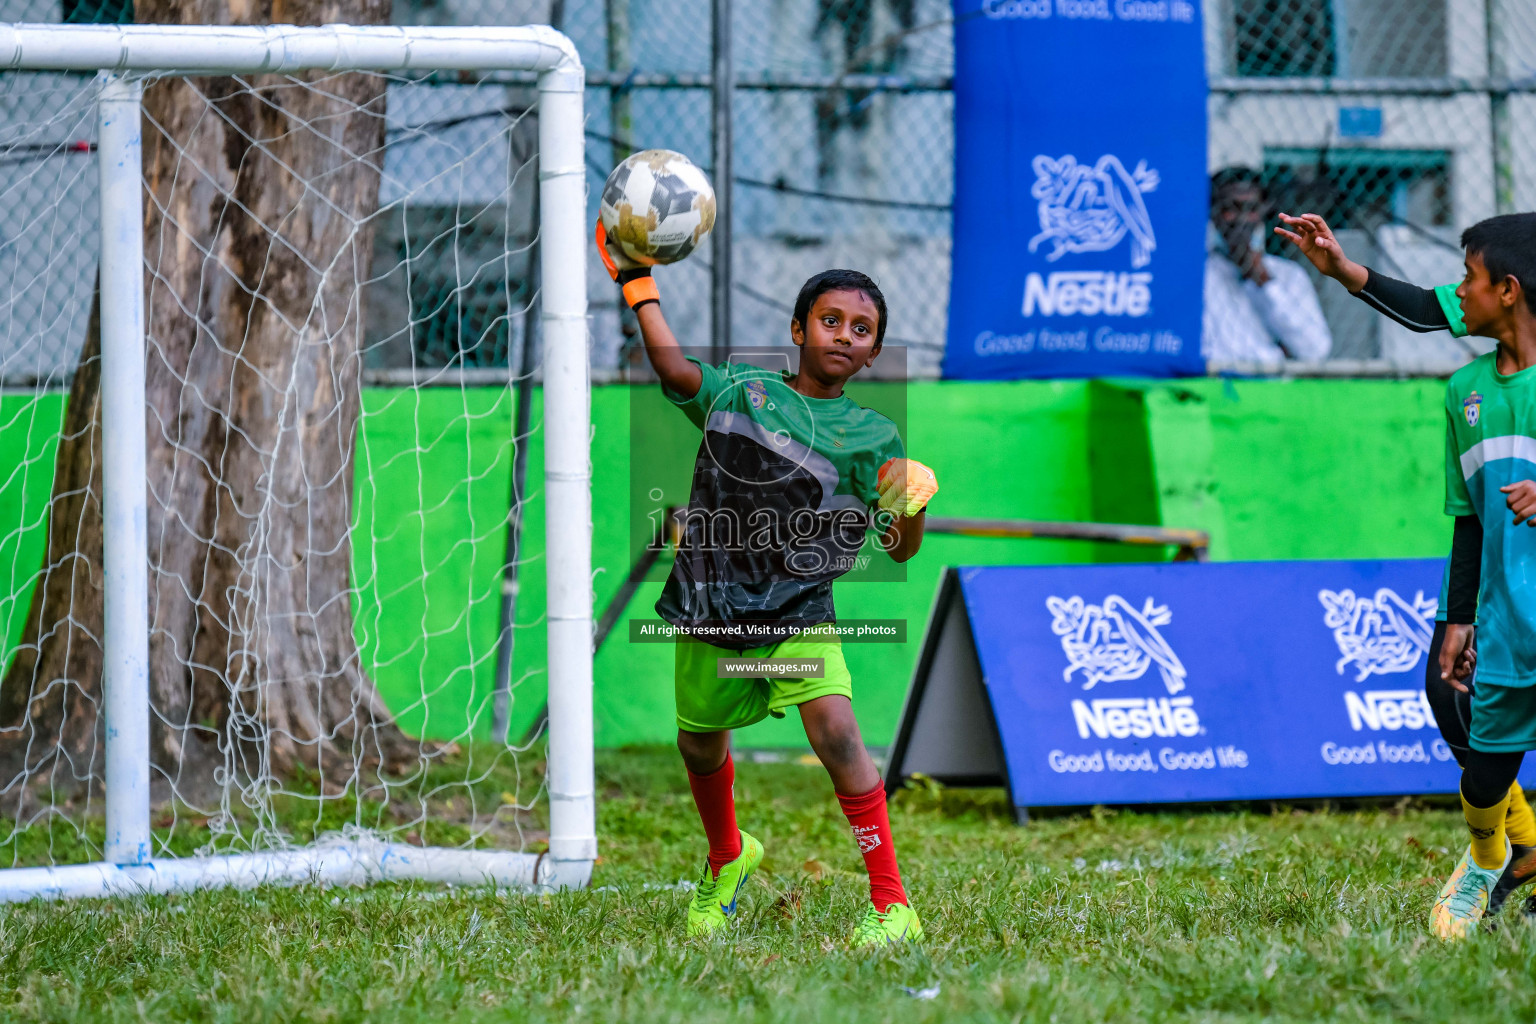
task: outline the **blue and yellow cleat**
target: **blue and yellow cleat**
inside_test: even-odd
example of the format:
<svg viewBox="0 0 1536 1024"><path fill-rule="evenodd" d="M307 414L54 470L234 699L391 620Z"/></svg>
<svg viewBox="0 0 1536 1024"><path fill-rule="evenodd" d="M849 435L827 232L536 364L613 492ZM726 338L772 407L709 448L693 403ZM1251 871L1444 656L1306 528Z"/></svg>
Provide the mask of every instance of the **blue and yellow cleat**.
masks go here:
<svg viewBox="0 0 1536 1024"><path fill-rule="evenodd" d="M1491 896L1511 858L1511 851L1507 842L1504 863L1495 869L1484 869L1476 864L1469 847L1440 891L1431 913L1431 932L1444 941L1457 941L1470 936L1488 911Z"/></svg>
<svg viewBox="0 0 1536 1024"><path fill-rule="evenodd" d="M724 927L735 913L740 892L763 859L763 847L757 839L742 831L740 835L742 852L736 859L723 866L717 875L712 873L707 862L687 911L687 935L692 936L708 935Z"/></svg>
<svg viewBox="0 0 1536 1024"><path fill-rule="evenodd" d="M854 932L851 941L854 948L877 948L897 945L904 942L914 942L923 938L923 929L917 914L907 905L892 902L884 913L879 912L872 903Z"/></svg>

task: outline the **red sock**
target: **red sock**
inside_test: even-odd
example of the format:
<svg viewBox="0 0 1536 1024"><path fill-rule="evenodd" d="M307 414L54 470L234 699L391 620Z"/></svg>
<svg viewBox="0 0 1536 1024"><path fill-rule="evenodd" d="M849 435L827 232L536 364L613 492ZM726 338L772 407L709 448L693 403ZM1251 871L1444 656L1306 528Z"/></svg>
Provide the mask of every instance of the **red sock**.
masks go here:
<svg viewBox="0 0 1536 1024"><path fill-rule="evenodd" d="M713 873L717 875L721 867L741 855L742 849L735 813L733 788L734 782L734 765L729 753L721 767L706 775L698 775L689 770L688 774L691 791L709 842L708 862Z"/></svg>
<svg viewBox="0 0 1536 1024"><path fill-rule="evenodd" d="M892 903L908 904L907 897L901 881L889 822L886 794L882 783L865 794L853 796L838 795L838 800L852 827L852 834L864 858L870 883L872 903L879 912L885 912Z"/></svg>

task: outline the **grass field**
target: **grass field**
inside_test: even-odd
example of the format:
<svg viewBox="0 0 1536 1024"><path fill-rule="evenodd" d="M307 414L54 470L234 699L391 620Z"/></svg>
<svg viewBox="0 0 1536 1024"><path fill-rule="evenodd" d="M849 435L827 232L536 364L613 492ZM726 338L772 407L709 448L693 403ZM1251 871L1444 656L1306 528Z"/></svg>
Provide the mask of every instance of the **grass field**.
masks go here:
<svg viewBox="0 0 1536 1024"><path fill-rule="evenodd" d="M215 892L127 901L38 904L0 909L0 1016L25 1020L394 1021L492 1020L605 1021L935 1021L1529 1019L1536 1013L1536 930L1509 914L1502 929L1461 947L1445 948L1425 935L1428 905L1462 835L1458 814L1419 806L1344 812L1278 810L1273 813L1093 813L1012 825L1000 791L907 790L893 804L893 825L908 885L929 934L920 948L878 955L851 954L843 943L867 896L861 865L821 770L791 762L739 765L737 791L743 825L766 842L765 867L748 890L739 927L716 941L682 939L686 890L702 859L701 837L675 753L645 750L600 756L602 857L592 891L551 896L393 887Z"/></svg>

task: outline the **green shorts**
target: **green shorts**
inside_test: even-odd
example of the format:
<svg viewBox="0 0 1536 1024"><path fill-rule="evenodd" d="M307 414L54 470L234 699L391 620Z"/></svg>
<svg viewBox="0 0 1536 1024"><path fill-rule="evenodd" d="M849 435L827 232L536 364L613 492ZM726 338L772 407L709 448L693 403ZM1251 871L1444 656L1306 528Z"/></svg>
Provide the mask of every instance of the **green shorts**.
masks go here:
<svg viewBox="0 0 1536 1024"><path fill-rule="evenodd" d="M1473 688L1469 742L1473 749L1490 753L1499 753L1536 750L1536 686L1502 686L1479 681Z"/></svg>
<svg viewBox="0 0 1536 1024"><path fill-rule="evenodd" d="M784 709L835 693L852 699L851 678L844 659L840 640L830 626L815 626L778 643L740 651L722 648L683 635L675 643L675 693L678 728L692 732L709 732L741 728L763 720L766 716L784 717ZM772 676L720 678L719 658L823 659L824 669L822 678L799 678Z"/></svg>

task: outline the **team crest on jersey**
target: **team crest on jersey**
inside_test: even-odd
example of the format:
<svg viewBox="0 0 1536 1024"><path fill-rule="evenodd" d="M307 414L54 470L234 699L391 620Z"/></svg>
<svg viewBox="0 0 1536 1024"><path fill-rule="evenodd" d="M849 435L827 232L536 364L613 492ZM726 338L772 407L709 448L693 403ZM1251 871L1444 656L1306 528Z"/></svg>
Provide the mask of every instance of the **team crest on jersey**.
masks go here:
<svg viewBox="0 0 1536 1024"><path fill-rule="evenodd" d="M1476 427L1480 417L1480 405L1484 397L1474 390L1463 402L1464 416L1469 427Z"/></svg>
<svg viewBox="0 0 1536 1024"><path fill-rule="evenodd" d="M766 388L762 381L752 380L745 383L748 399L754 409L762 409L767 401Z"/></svg>

